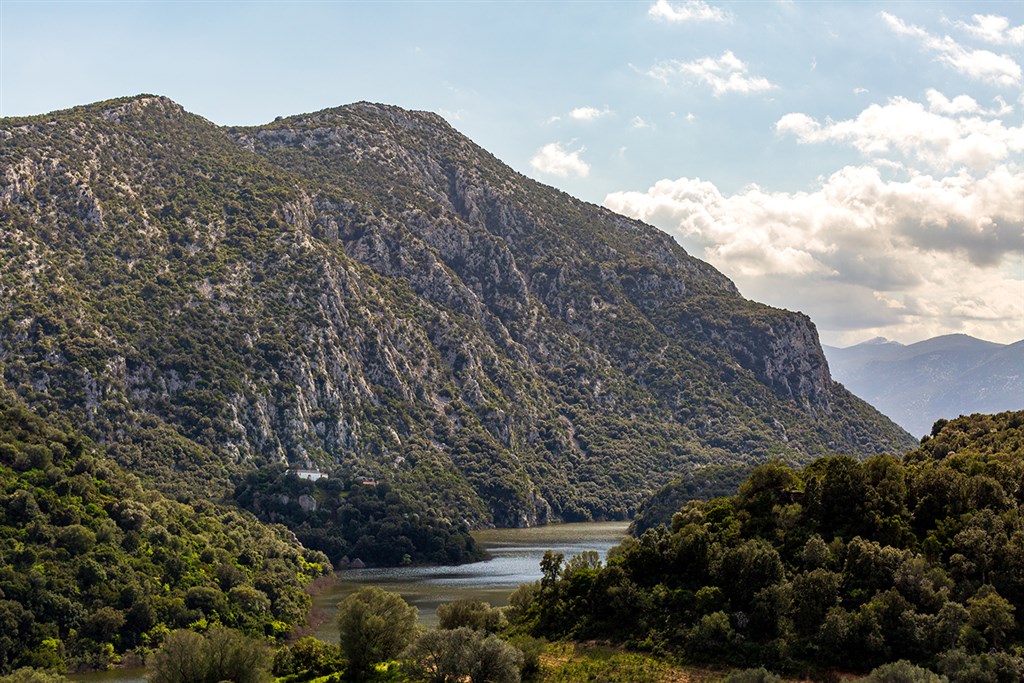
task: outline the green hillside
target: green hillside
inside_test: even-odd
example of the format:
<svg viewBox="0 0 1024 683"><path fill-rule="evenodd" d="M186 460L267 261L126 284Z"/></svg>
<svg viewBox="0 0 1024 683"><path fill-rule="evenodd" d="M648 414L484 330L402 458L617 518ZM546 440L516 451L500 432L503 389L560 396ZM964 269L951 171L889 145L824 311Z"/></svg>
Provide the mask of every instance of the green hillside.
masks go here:
<svg viewBox="0 0 1024 683"><path fill-rule="evenodd" d="M144 651L159 644L170 630L189 627L199 629L217 623L262 636L283 637L305 621L311 600L303 589L314 578L332 569L325 555L300 547L282 526L267 527L245 512L206 502L178 503L145 486L106 457L103 451L59 421L42 419L0 390L0 674L22 666L51 668L108 666L128 651Z"/></svg>
<svg viewBox="0 0 1024 683"><path fill-rule="evenodd" d="M123 466L172 495L219 497L233 490L234 478L270 464L310 464L389 482L452 524L522 526L554 519L625 518L652 492L689 466L784 459L797 463L835 451L864 457L913 445L907 434L831 380L814 327L806 317L744 300L729 280L656 229L584 203L517 174L431 114L363 103L280 120L258 128L220 128L161 97L139 95L46 115L0 120L0 349L4 383L43 416L58 411L98 442Z"/></svg>
<svg viewBox="0 0 1024 683"><path fill-rule="evenodd" d="M547 556L542 564L544 578L511 598L518 626L541 636L607 640L699 662L730 666L757 666L827 679L839 672L866 672L888 661L907 660L947 675L951 681L1020 681L1024 674L1024 411L940 421L927 441L901 459L882 454L861 462L845 456L824 457L799 470L774 462L756 468L733 496L690 502L673 517L671 529L659 526L613 550L605 567L593 556L564 561L560 556Z"/></svg>

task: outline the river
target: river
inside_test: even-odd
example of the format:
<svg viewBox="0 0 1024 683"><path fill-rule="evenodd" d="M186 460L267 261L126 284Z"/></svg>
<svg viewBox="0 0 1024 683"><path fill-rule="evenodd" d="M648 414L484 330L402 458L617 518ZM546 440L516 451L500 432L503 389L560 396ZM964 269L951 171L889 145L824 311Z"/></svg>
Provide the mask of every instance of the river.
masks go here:
<svg viewBox="0 0 1024 683"><path fill-rule="evenodd" d="M347 570L338 573L338 581L313 598L313 612L324 620L314 633L318 638L337 643L338 636L334 616L338 602L349 594L365 586L374 585L401 594L408 603L418 608L421 623L429 627L437 624L436 608L440 604L464 598L472 598L488 601L493 607L506 605L509 594L521 584L536 581L541 577L539 562L546 550L564 554L568 558L586 551L597 551L603 560L608 550L622 540L628 527L628 522L557 524L526 529L497 529L474 532L474 536L491 557L486 561L451 567L415 567ZM144 683L142 669L99 672L69 677L74 681L85 683Z"/></svg>
<svg viewBox="0 0 1024 683"><path fill-rule="evenodd" d="M321 639L336 642L338 637L333 617L338 602L347 595L367 585L375 585L400 594L410 604L418 608L421 623L427 626L436 626L436 607L440 604L467 598L484 600L494 606L506 605L509 594L521 584L536 581L541 577L539 562L546 550L564 554L568 558L586 551L597 551L603 560L608 550L622 540L628 527L628 522L556 524L525 529L497 529L474 532L474 536L491 557L486 561L457 566L386 568L339 571L339 581L324 592L314 597L314 610L326 619L314 634Z"/></svg>

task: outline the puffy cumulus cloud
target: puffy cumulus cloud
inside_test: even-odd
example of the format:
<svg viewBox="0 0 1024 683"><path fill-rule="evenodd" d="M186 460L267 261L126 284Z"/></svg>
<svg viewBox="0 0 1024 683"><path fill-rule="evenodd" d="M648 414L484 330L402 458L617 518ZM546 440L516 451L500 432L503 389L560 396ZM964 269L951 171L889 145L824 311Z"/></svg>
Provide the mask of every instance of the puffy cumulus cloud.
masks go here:
<svg viewBox="0 0 1024 683"><path fill-rule="evenodd" d="M881 12L880 16L889 28L898 34L916 38L926 50L935 53L938 60L950 66L960 73L975 79L1001 86L1015 86L1021 82L1022 71L1020 65L1007 55L998 55L987 50L976 50L965 48L949 36L937 37L918 26L906 23L897 17L886 12Z"/></svg>
<svg viewBox="0 0 1024 683"><path fill-rule="evenodd" d="M1024 24L1012 28L1008 18L996 15L986 15L974 14L971 23L959 21L953 22L954 26L965 32L973 38L997 45L1024 45Z"/></svg>
<svg viewBox="0 0 1024 683"><path fill-rule="evenodd" d="M540 172L561 177L585 177L589 175L590 167L580 156L585 150L585 146L571 152L566 150L557 142L545 145L531 158L530 163L531 167Z"/></svg>
<svg viewBox="0 0 1024 683"><path fill-rule="evenodd" d="M996 106L990 109L986 109L981 106L972 98L966 95L960 95L950 99L940 92L934 89L929 89L926 94L929 105L929 110L938 114L955 115L974 113L999 117L1012 113L1013 109L1002 97L997 96L994 100Z"/></svg>
<svg viewBox="0 0 1024 683"><path fill-rule="evenodd" d="M778 87L765 78L750 76L747 64L735 56L733 52L727 51L717 58L707 57L689 62L674 60L664 60L657 63L648 71L647 75L666 84L679 80L687 80L699 82L711 86L715 97L729 92L748 93L770 90Z"/></svg>
<svg viewBox="0 0 1024 683"><path fill-rule="evenodd" d="M724 22L730 20L730 15L721 9L710 5L700 0L687 0L677 3L671 3L667 0L658 0L648 9L648 16L657 20L673 23L702 22Z"/></svg>
<svg viewBox="0 0 1024 683"><path fill-rule="evenodd" d="M595 120L611 113L610 109L606 107L602 109L598 109L594 107L586 106L573 109L569 114L572 119L586 121Z"/></svg>
<svg viewBox="0 0 1024 683"><path fill-rule="evenodd" d="M929 107L902 97L893 98L885 105L872 104L854 119L820 122L802 113L789 113L776 122L777 133L794 135L798 142L806 144L829 142L845 143L868 155L888 154L895 151L939 169L948 169L963 165L979 169L1004 160L1024 150L1024 125L1013 127L992 116L1007 113L1011 108L1002 100L997 100L998 110L984 110L971 97L961 96L949 99L936 90L928 92Z"/></svg>
<svg viewBox="0 0 1024 683"><path fill-rule="evenodd" d="M645 192L616 192L605 197L606 208L655 224L734 279L746 296L809 313L832 343L859 341L876 334L912 341L934 334L962 331L985 338L1012 341L1024 335L1024 171L1002 164L975 178L965 170L945 177L914 174L903 180L887 179L877 166L851 166L839 170L811 192L770 192L755 186L725 195L711 182L687 178L660 181Z"/></svg>

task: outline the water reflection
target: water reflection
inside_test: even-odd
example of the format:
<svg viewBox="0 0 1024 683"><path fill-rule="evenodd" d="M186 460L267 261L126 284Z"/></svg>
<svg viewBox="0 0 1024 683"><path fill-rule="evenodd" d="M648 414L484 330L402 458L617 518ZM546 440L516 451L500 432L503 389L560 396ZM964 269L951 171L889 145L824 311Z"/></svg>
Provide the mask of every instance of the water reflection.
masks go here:
<svg viewBox="0 0 1024 683"><path fill-rule="evenodd" d="M375 585L402 595L405 600L420 609L420 621L429 627L437 624L436 609L438 605L460 599L469 598L484 600L495 606L506 605L509 594L521 584L536 581L541 577L539 563L545 551L551 550L569 557L587 551L597 551L603 559L607 551L622 540L628 526L627 522L603 522L553 525L528 529L499 529L476 532L475 536L492 557L487 561L454 567L416 567L351 570L340 572L340 582L314 599L314 607L326 618L315 634L324 640L336 641L337 635L333 616L338 600L366 585Z"/></svg>

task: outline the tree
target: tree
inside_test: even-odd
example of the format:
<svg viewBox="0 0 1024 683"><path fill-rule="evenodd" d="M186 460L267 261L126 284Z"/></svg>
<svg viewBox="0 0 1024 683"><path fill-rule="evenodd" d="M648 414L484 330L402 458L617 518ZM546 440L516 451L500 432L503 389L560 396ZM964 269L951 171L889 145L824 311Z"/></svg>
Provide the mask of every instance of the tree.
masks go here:
<svg viewBox="0 0 1024 683"><path fill-rule="evenodd" d="M1006 635L1012 632L1015 627L1014 613L1015 607L1004 598L990 585L986 585L977 591L976 595L967 601L970 627L984 636L990 646L997 649L1001 647Z"/></svg>
<svg viewBox="0 0 1024 683"><path fill-rule="evenodd" d="M452 602L439 605L436 611L440 629L455 629L463 626L477 630L489 632L495 632L502 626L503 616L500 610L492 608L488 602L472 599L462 599Z"/></svg>
<svg viewBox="0 0 1024 683"><path fill-rule="evenodd" d="M349 674L357 679L366 675L375 664L395 657L412 642L416 632L418 609L410 606L397 594L375 587L366 587L347 597L339 603L337 620L341 647L349 662Z"/></svg>
<svg viewBox="0 0 1024 683"><path fill-rule="evenodd" d="M194 632L182 630L172 632L151 659L147 676L148 683L217 683L223 681L235 683L264 683L271 678L268 670L269 652L264 643L232 629L215 627L204 636Z"/></svg>
<svg viewBox="0 0 1024 683"><path fill-rule="evenodd" d="M471 683L518 683L525 656L518 649L495 636L465 627L453 629L429 631L419 638L405 653L409 669L415 677L435 683L455 683L468 677Z"/></svg>
<svg viewBox="0 0 1024 683"><path fill-rule="evenodd" d="M462 680L467 673L470 642L476 637L476 632L466 626L451 629L429 630L404 652L403 658L409 671L414 677L436 683L451 683Z"/></svg>
<svg viewBox="0 0 1024 683"><path fill-rule="evenodd" d="M523 652L494 635L483 637L479 636L470 643L469 670L468 672L471 683L520 683L520 672L524 662Z"/></svg>
<svg viewBox="0 0 1024 683"><path fill-rule="evenodd" d="M307 636L288 646L283 647L275 654L273 662L273 672L276 677L283 677L300 673L304 678L312 678L322 676L340 671L344 668L344 661L340 647L317 639L311 636Z"/></svg>

